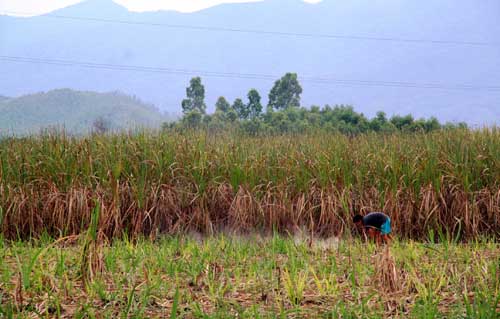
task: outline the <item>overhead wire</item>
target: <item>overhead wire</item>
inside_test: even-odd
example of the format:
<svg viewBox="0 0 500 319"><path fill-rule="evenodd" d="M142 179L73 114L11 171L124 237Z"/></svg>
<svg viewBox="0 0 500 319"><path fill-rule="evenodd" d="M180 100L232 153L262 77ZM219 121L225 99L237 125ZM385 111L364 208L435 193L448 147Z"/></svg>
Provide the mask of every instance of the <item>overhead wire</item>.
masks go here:
<svg viewBox="0 0 500 319"><path fill-rule="evenodd" d="M54 59L27 57L4 55L0 55L0 61L8 62L53 65L58 66L79 67L104 70L117 71L128 71L178 75L200 76L226 78L272 80L278 79L281 75L250 73L222 72L218 71L199 70L172 68L153 66L145 66L103 63L99 63L84 61ZM405 82L373 80L345 79L332 78L308 76L301 76L299 80L318 84L329 85L352 86L365 86L424 89L453 90L485 91L500 92L500 86L482 85L453 84L433 83Z"/></svg>
<svg viewBox="0 0 500 319"><path fill-rule="evenodd" d="M286 32L263 30L259 30L203 26L172 24L146 22L138 21L69 16L56 14L46 14L40 16L50 18L99 22L174 28L211 31L252 33L282 36L294 36L320 38L355 40L390 41L399 42L466 45L474 45L487 46L496 45L498 43L465 41L412 39L388 37L355 36L326 34ZM280 76L267 74L242 73L184 69L116 64L100 63L81 61L13 56L1 55L0 61L10 62L40 64L77 67L118 71L130 71L182 75L194 75L212 77L247 79L274 80ZM405 88L456 90L474 90L499 91L500 87L485 85L480 86L472 85L447 85L440 83L425 83L394 81L340 79L325 77L314 77L300 76L301 80L317 84L349 86L371 86ZM7 11L0 11L6 14L29 15L35 13Z"/></svg>

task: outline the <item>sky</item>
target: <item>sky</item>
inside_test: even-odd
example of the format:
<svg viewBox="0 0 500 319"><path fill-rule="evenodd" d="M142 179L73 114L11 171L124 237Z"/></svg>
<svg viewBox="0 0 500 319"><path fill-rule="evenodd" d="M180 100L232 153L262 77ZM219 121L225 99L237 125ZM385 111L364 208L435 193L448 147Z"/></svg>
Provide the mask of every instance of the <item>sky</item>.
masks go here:
<svg viewBox="0 0 500 319"><path fill-rule="evenodd" d="M261 0L114 0L115 2L124 6L133 11L174 10L184 12L192 12L223 3L250 2L263 1ZM47 13L57 9L61 8L81 2L81 0L0 0L0 11L12 15L34 15ZM322 0L304 0L305 2L314 3L320 2ZM16 12L20 14L11 14Z"/></svg>

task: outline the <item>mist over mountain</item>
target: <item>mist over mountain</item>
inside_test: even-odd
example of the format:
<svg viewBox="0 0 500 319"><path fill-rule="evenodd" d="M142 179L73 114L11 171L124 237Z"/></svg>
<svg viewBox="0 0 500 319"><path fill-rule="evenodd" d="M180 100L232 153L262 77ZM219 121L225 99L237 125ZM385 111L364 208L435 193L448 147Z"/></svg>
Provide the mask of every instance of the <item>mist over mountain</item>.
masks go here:
<svg viewBox="0 0 500 319"><path fill-rule="evenodd" d="M310 4L297 0L268 0L254 3L221 5L189 14L170 11L134 13L109 0L90 0L53 12L58 18L43 16L25 18L0 16L0 55L67 60L119 65L146 66L199 71L206 89L208 110L213 110L217 97L222 95L231 101L238 97L244 98L250 88L255 88L266 98L274 79L208 77L205 72L218 72L264 74L279 77L286 72L298 72L303 88L302 105L350 104L371 117L379 109L391 115L412 113L416 117L436 116L442 121L465 121L471 124L491 124L500 122L500 91L459 89L451 90L394 87L390 85L370 86L360 83L341 85L335 82L321 83L306 82L305 77L316 77L349 80L424 83L447 85L498 86L500 82L500 2L496 0L452 0L430 1L376 0L325 0L317 4ZM0 61L0 95L15 96L64 87L102 92L118 90L135 95L165 111L180 113L186 87L193 74L174 74L96 69L68 66ZM271 31L293 33L377 37L387 39L379 41L313 36L280 36L260 33L226 32L194 28L165 27L159 24ZM388 41L387 38L482 42L496 45L468 45ZM61 16L119 20L124 23L114 23L63 18ZM126 23L128 20L145 24L141 25Z"/></svg>
<svg viewBox="0 0 500 319"><path fill-rule="evenodd" d="M119 92L100 93L75 91L68 89L59 89L51 91L25 95L17 98L5 99L0 98L0 135L11 134L21 135L33 133L38 133L42 130L48 128L65 129L68 133L79 134L90 132L97 120L100 120L107 129L113 130L132 129L140 127L148 127L157 128L165 121L170 120L167 116L162 114L155 108L142 102L138 99Z"/></svg>

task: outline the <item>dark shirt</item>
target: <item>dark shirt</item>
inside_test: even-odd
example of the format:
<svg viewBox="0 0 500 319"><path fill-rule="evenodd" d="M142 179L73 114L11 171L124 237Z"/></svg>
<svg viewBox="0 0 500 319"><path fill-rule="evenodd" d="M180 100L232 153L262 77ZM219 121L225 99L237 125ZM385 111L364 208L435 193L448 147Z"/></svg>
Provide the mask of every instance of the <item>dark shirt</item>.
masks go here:
<svg viewBox="0 0 500 319"><path fill-rule="evenodd" d="M382 228L381 227L389 218L386 214L379 212L372 212L363 217L363 223L364 227L373 227L378 229Z"/></svg>

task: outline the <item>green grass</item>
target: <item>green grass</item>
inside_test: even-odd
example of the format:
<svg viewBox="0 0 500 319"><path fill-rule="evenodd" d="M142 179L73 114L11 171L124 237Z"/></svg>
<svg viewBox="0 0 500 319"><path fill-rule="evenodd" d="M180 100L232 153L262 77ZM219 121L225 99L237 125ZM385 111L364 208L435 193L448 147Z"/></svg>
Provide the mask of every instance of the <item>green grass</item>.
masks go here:
<svg viewBox="0 0 500 319"><path fill-rule="evenodd" d="M156 242L141 240L134 243L123 239L101 247L98 253L86 253L102 262L102 267L91 277L84 277L82 263L90 264L88 259L82 259L82 247L88 239L77 241L53 241L49 238L28 242L1 242L0 255L0 317L10 318L49 317L84 318L140 318L149 317L166 318L304 318L497 318L500 310L500 246L486 239L465 244L446 243L439 244L397 241L390 248L390 262L394 263L398 290L387 291L383 285L381 266L390 266L380 261L381 248L354 240L343 240L326 245L316 241L311 247L305 242L278 236L262 238L258 236L230 237L221 235L200 240L188 236L159 238Z"/></svg>
<svg viewBox="0 0 500 319"><path fill-rule="evenodd" d="M500 130L493 128L479 131L462 130L442 131L426 134L369 134L351 138L338 134L310 134L252 138L227 134L212 135L201 132L183 133L158 133L146 132L82 138L74 138L63 135L36 136L22 139L0 139L0 180L14 187L43 181L53 183L59 188L66 189L75 184L91 187L98 185L108 188L112 186L112 178L129 182L135 188L140 188L145 181L154 184L176 182L180 183L211 184L229 181L236 190L241 184L252 188L271 181L274 185L293 184L294 190L308 191L312 183L322 187L333 184L348 188L378 187L379 191L407 189L420 190L421 186L430 185L439 190L445 181L463 186L466 191L477 191L487 187L497 187L500 168Z"/></svg>

